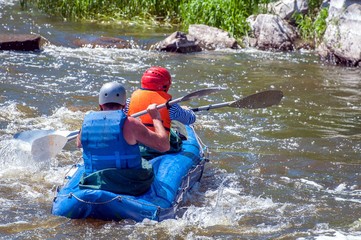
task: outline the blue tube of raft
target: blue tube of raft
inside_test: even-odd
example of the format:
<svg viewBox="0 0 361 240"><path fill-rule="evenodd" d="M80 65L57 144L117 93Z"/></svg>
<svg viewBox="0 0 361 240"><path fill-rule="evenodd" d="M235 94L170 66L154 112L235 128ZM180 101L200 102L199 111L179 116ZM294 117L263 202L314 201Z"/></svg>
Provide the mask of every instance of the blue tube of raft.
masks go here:
<svg viewBox="0 0 361 240"><path fill-rule="evenodd" d="M141 221L145 219L160 221L176 217L177 210L185 195L192 187L195 183L201 179L206 160L204 150L192 126L185 126L187 133L187 139L183 141L182 151L175 153L158 156L150 161L153 166L155 175L155 179L149 191L144 194L139 196L135 196L120 194L116 194L108 191L88 189L79 189L79 182L84 172L84 165L78 165L74 166L74 170L66 177L66 183L62 186L58 187L56 195L53 202L52 210L52 214L66 217L74 219L81 219L88 218L118 221L124 219L132 219L136 221Z"/></svg>

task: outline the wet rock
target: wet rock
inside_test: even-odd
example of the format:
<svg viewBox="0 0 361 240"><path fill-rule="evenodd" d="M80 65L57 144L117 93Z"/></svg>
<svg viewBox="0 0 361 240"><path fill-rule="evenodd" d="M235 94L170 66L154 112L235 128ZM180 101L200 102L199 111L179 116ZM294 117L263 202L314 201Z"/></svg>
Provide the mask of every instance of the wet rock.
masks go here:
<svg viewBox="0 0 361 240"><path fill-rule="evenodd" d="M322 4L321 4L320 8L329 8L330 4L330 0L323 0Z"/></svg>
<svg viewBox="0 0 361 240"><path fill-rule="evenodd" d="M361 4L359 0L331 0L329 10L329 15L327 19L327 28L323 38L323 43L319 46L317 50L322 59L336 64L350 66L361 66Z"/></svg>
<svg viewBox="0 0 361 240"><path fill-rule="evenodd" d="M236 40L232 37L231 37L229 33L220 29L201 24L193 24L195 25L190 25L189 28L188 33L193 36L202 48L210 50L226 48L230 48L235 49L239 47Z"/></svg>
<svg viewBox="0 0 361 240"><path fill-rule="evenodd" d="M260 14L256 16L250 16L247 20L250 24L252 31L254 39L250 38L244 40L249 43L253 43L253 47L255 47L261 50L278 50L283 51L292 50L296 49L294 43L298 36L295 28L285 21L278 16L269 14Z"/></svg>
<svg viewBox="0 0 361 240"><path fill-rule="evenodd" d="M43 45L44 41L40 35L32 34L0 34L0 50L5 50L26 51L33 51L40 50L42 45Z"/></svg>
<svg viewBox="0 0 361 240"><path fill-rule="evenodd" d="M157 43L151 47L151 50L165 51L170 52L185 53L198 52L202 51L201 47L199 45L196 41L195 37L191 36L179 31L177 31L172 34L165 39Z"/></svg>
<svg viewBox="0 0 361 240"><path fill-rule="evenodd" d="M279 16L281 18L292 22L292 18L293 14L297 13L306 14L308 11L308 1L306 0L280 0L280 1L273 3L269 3L269 8L270 12L274 14Z"/></svg>
<svg viewBox="0 0 361 240"><path fill-rule="evenodd" d="M132 44L128 41L120 38L110 37L99 37L101 38L91 39L78 39L74 41L74 44L79 47L90 47L95 48L97 47L106 48L129 49L132 48Z"/></svg>

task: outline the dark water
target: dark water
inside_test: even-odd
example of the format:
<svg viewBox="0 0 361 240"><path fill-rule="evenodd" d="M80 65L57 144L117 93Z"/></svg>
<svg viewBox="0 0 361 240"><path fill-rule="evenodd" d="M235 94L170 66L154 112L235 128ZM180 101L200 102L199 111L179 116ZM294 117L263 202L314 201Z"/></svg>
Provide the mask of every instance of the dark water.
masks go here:
<svg viewBox="0 0 361 240"><path fill-rule="evenodd" d="M37 53L0 51L0 239L232 239L361 239L361 91L361 70L325 65L311 52L279 53L262 52L250 49L240 50L223 50L184 55L146 51L143 47L159 41L176 29L127 26L119 24L87 24L64 22L41 15L36 12L20 12L17 1L0 1L0 33L39 33L53 43ZM128 220L120 222L105 222L93 220L71 220L51 215L50 211L56 186L63 183L63 178L71 164L81 161L81 154L71 142L55 159L41 162L34 161L28 154L29 147L14 140L12 135L25 130L42 129L78 130L85 112L97 107L97 93L102 84L109 81L119 81L127 87L129 93L139 87L139 80L144 70L153 65L161 65L170 69L173 80L171 92L175 98L202 88L221 86L227 88L224 92L183 103L191 107L234 100L263 90L274 89L282 90L285 96L280 105L265 109L253 110L226 108L197 113L198 118L195 127L202 140L209 148L211 161L207 166L202 180L189 195L178 218L156 223L149 220L138 224ZM138 48L128 50L75 48L73 41L79 37L91 39L100 36L120 37L133 41Z"/></svg>

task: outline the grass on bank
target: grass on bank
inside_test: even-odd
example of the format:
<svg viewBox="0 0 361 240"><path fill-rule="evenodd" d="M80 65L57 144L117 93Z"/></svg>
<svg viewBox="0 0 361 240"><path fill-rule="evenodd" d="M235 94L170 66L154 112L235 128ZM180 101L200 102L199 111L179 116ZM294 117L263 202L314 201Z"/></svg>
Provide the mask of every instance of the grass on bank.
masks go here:
<svg viewBox="0 0 361 240"><path fill-rule="evenodd" d="M50 15L72 20L92 20L103 21L126 20L137 20L163 24L175 24L179 25L185 30L190 24L201 23L228 31L234 37L239 38L243 36L249 31L249 27L246 21L247 17L260 11L264 5L273 0L180 0L176 1L172 0L20 0L20 4L24 9L35 6L42 11Z"/></svg>
<svg viewBox="0 0 361 240"><path fill-rule="evenodd" d="M277 0L169 0L19 0L23 10L32 7L36 7L40 10L52 16L56 16L71 20L119 21L133 21L142 23L157 23L163 25L179 25L183 30L187 29L190 24L204 24L222 29L229 32L235 39L240 39L249 33L250 27L246 20L251 14L265 13L268 4ZM325 22L327 15L327 11L322 11L318 18L316 13L323 0L308 0L310 12L306 15L299 14L294 16L300 32L304 40L313 41L317 41L323 33L326 27Z"/></svg>
<svg viewBox="0 0 361 240"><path fill-rule="evenodd" d="M305 15L300 14L296 14L293 16L296 22L297 27L302 39L305 41L310 42L312 46L313 45L318 45L321 41L327 26L326 23L326 19L328 16L328 8L324 8L319 11L319 12L311 14Z"/></svg>

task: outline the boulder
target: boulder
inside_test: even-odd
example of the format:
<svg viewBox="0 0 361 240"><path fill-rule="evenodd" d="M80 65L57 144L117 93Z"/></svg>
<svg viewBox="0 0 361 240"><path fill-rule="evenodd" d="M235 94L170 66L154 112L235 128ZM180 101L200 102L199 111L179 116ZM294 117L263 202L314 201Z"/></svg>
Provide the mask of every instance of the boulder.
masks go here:
<svg viewBox="0 0 361 240"><path fill-rule="evenodd" d="M26 51L33 51L40 50L43 43L44 43L44 39L39 35L33 34L0 34L0 50L5 50Z"/></svg>
<svg viewBox="0 0 361 240"><path fill-rule="evenodd" d="M322 4L321 4L320 8L329 8L330 4L330 0L323 0Z"/></svg>
<svg viewBox="0 0 361 240"><path fill-rule="evenodd" d="M238 45L236 40L232 37L231 37L229 33L220 29L201 24L194 24L189 26L189 28L188 33L194 37L201 47L208 50L212 50L226 48L230 48L234 49L238 48Z"/></svg>
<svg viewBox="0 0 361 240"><path fill-rule="evenodd" d="M308 12L308 1L306 0L281 0L279 1L274 3L270 3L269 5L269 9L271 13L273 13L277 15L281 18L290 21L292 21L292 16L294 13L298 13L305 14Z"/></svg>
<svg viewBox="0 0 361 240"><path fill-rule="evenodd" d="M199 45L196 41L196 39L192 36L179 31L177 31L172 34L165 39L157 43L151 47L151 50L156 49L154 50L171 52L184 53L198 52L202 51L201 47Z"/></svg>
<svg viewBox="0 0 361 240"><path fill-rule="evenodd" d="M285 21L278 16L269 14L260 14L256 16L252 15L247 20L250 24L252 31L253 35L255 39L246 39L246 42L250 43L254 43L250 46L263 50L278 50L282 51L293 50L295 49L294 43L298 36L295 28Z"/></svg>
<svg viewBox="0 0 361 240"><path fill-rule="evenodd" d="M322 44L317 48L318 52L322 59L329 61L336 64L350 66L361 66L361 4L359 0L331 0L329 10L329 15L327 19L327 27L324 35Z"/></svg>

